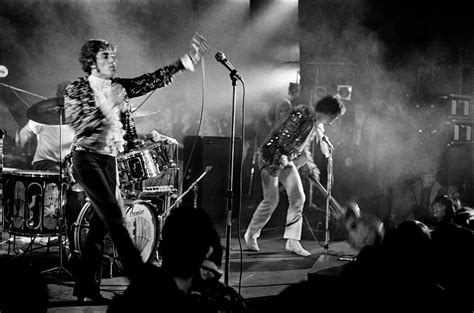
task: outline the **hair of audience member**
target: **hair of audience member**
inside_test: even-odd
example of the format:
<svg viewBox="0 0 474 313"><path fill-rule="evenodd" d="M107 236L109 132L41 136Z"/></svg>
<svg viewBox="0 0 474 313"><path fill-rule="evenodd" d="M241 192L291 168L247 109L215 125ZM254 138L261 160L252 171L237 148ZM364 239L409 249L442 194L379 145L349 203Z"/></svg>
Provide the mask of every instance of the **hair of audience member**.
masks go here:
<svg viewBox="0 0 474 313"><path fill-rule="evenodd" d="M427 264L430 264L430 260L432 256L433 249L430 230L424 223L416 220L405 220L396 227L387 232L384 238L383 243L384 250L388 259L391 264L396 266L400 269L402 273L407 274L415 272L420 273L428 273L430 269L428 268Z"/></svg>
<svg viewBox="0 0 474 313"><path fill-rule="evenodd" d="M209 216L201 209L196 209L184 206L175 208L165 220L162 233L162 239L160 245L162 256L162 268L174 277L185 278L190 278L196 273L209 252L209 248L215 244L216 231Z"/></svg>
<svg viewBox="0 0 474 313"><path fill-rule="evenodd" d="M439 195L433 202L432 206L436 205L438 203L444 206L445 208L445 215L444 220L451 220L454 216L455 213L457 209L455 199L452 197L448 195Z"/></svg>

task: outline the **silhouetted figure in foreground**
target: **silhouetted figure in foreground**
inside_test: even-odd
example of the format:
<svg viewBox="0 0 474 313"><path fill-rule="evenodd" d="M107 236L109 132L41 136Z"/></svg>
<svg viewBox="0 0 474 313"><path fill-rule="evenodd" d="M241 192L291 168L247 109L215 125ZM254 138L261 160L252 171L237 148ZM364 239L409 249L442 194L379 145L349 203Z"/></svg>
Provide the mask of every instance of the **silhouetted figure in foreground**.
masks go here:
<svg viewBox="0 0 474 313"><path fill-rule="evenodd" d="M147 263L144 270L140 273L137 278L132 280L123 295L120 295L113 299L108 309L109 313L122 312L144 312L147 308L159 307L159 312L243 312L245 306L242 297L232 289L219 281L222 250L219 237L209 217L203 210L186 207L180 207L173 210L166 219L163 229L162 240L160 244L162 259L161 268Z"/></svg>
<svg viewBox="0 0 474 313"><path fill-rule="evenodd" d="M0 287L0 312L5 313L21 313L25 312L32 313L47 313L48 299L49 298L47 284L43 277L26 262L22 260L13 260L6 256L0 257L0 267L2 271Z"/></svg>

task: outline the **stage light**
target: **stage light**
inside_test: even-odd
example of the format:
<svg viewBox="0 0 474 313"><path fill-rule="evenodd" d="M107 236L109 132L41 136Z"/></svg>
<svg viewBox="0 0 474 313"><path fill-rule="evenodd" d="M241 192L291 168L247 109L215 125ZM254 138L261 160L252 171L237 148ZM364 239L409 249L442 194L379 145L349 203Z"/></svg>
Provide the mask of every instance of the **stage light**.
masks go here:
<svg viewBox="0 0 474 313"><path fill-rule="evenodd" d="M352 86L348 85L337 85L337 93L341 98L343 100L351 100L352 88Z"/></svg>
<svg viewBox="0 0 474 313"><path fill-rule="evenodd" d="M327 87L323 86L316 86L314 90L314 96L317 100L318 99L322 98L328 95Z"/></svg>

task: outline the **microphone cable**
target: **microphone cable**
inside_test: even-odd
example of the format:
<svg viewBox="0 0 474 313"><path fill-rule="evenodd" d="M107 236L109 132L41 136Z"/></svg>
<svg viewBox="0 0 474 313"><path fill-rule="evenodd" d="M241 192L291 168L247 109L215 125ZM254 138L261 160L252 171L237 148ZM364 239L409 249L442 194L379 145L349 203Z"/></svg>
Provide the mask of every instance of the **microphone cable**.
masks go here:
<svg viewBox="0 0 474 313"><path fill-rule="evenodd" d="M198 141L203 119L204 106L205 102L205 60L204 56L201 56L201 63L200 61L201 67L201 106L199 122L194 141L193 142L191 150L188 154L187 162L183 169L182 174L178 181L178 186L182 186L191 161ZM184 143L183 145L183 152L184 150Z"/></svg>

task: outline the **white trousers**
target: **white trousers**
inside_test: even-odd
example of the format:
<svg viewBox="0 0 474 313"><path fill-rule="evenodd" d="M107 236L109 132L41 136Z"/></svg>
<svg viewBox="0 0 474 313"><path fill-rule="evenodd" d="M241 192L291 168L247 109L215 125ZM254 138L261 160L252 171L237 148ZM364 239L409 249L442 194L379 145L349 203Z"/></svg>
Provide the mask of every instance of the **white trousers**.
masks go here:
<svg viewBox="0 0 474 313"><path fill-rule="evenodd" d="M279 182L281 182L287 193L289 204L287 212L286 222L284 236L285 239L289 239L300 240L302 228L302 215L305 198L304 190L300 176L296 167L291 161L283 170L279 171L277 176L270 175L271 171L268 167L264 167L261 171L261 179L263 191L263 199L258 206L252 217L251 221L247 229L247 233L254 239L259 237L262 229L270 219L279 202ZM259 156L259 164L261 164L261 160Z"/></svg>

